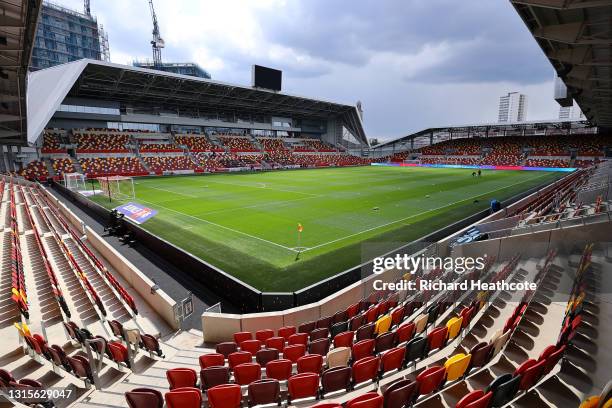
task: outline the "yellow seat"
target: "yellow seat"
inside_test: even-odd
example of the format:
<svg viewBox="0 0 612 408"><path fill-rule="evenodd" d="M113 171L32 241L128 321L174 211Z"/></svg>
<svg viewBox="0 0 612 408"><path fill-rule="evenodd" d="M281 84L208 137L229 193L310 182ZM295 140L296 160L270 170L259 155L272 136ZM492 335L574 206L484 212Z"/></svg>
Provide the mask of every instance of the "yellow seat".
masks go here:
<svg viewBox="0 0 612 408"><path fill-rule="evenodd" d="M447 381L453 381L462 377L467 369L471 360L471 354L466 354L461 353L455 355L451 357L445 362L444 366L446 370L447 376Z"/></svg>
<svg viewBox="0 0 612 408"><path fill-rule="evenodd" d="M377 334L381 334L386 333L389 329L391 325L392 321L392 319L390 315L384 315L376 321L375 326L375 330L373 331Z"/></svg>
<svg viewBox="0 0 612 408"><path fill-rule="evenodd" d="M599 403L600 399L600 396L592 396L590 397L589 397L584 401L580 404L579 408L596 408Z"/></svg>
<svg viewBox="0 0 612 408"><path fill-rule="evenodd" d="M447 322L446 326L448 330L447 333L448 339L450 340L454 339L458 335L461 330L462 326L463 317L453 317Z"/></svg>

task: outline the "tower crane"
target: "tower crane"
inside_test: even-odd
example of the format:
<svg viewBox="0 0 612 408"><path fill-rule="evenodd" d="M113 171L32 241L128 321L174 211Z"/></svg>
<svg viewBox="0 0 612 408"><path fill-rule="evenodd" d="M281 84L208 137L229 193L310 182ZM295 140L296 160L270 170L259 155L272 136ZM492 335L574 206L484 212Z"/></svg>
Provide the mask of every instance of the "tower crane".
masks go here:
<svg viewBox="0 0 612 408"><path fill-rule="evenodd" d="M87 16L91 16L90 1L91 0L84 0L84 11Z"/></svg>
<svg viewBox="0 0 612 408"><path fill-rule="evenodd" d="M153 29L152 33L153 37L151 42L153 54L153 61L154 67L159 67L162 65L161 54L161 49L165 47L165 43L161 36L156 15L153 4L153 0L149 0L149 4L153 22Z"/></svg>

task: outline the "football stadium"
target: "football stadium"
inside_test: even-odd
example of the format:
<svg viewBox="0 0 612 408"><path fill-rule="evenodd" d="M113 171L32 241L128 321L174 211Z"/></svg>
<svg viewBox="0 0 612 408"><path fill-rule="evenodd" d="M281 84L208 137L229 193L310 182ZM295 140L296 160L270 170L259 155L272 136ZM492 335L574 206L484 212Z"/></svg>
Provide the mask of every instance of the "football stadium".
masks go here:
<svg viewBox="0 0 612 408"><path fill-rule="evenodd" d="M269 405L332 408L373 408L612 407L612 242L612 115L611 98L612 2L596 0L504 0L521 30L545 57L546 68L555 73L554 101L561 108L558 120L525 120L525 97L512 92L500 99L499 121L456 125L443 123L378 140L361 105L283 91L296 77L286 72L252 63L250 85L219 81L197 64L162 62L163 40L153 0L147 1L153 25L152 62L111 63L108 34L84 1L84 12L42 0L0 0L0 150L0 222L4 224L0 238L0 407L240 408ZM346 87L360 88L346 75ZM389 112L384 121L401 120Z"/></svg>

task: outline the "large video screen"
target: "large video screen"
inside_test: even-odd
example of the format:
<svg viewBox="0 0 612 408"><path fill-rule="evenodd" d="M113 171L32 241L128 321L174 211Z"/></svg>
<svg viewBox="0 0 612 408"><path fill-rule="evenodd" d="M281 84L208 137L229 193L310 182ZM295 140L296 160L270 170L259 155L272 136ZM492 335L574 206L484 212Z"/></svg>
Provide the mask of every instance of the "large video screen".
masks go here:
<svg viewBox="0 0 612 408"><path fill-rule="evenodd" d="M264 88L277 91L281 91L282 79L282 71L270 68L257 65L253 65L253 86L259 88Z"/></svg>

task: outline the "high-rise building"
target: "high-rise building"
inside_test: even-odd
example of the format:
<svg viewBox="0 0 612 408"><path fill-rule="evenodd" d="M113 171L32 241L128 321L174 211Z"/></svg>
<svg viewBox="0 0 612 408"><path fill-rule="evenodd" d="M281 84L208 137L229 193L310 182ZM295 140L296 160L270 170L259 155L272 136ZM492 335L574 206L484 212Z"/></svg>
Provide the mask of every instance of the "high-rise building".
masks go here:
<svg viewBox="0 0 612 408"><path fill-rule="evenodd" d="M90 15L82 13L45 1L41 9L31 63L31 70L37 70L85 58L100 60L104 59L101 47L101 43L107 47L107 39L102 31L102 37L96 18Z"/></svg>
<svg viewBox="0 0 612 408"><path fill-rule="evenodd" d="M211 75L205 70L198 65L194 63L188 62L183 63L163 62L161 66L156 67L152 61L134 61L133 66L150 69L155 69L161 71L197 77L211 79Z"/></svg>
<svg viewBox="0 0 612 408"><path fill-rule="evenodd" d="M577 120L586 119L580 108L574 101L572 106L561 106L559 110L559 120Z"/></svg>
<svg viewBox="0 0 612 408"><path fill-rule="evenodd" d="M515 92L511 92L504 96L500 97L499 107L498 122L519 122L524 121L526 117L527 99L526 95Z"/></svg>

